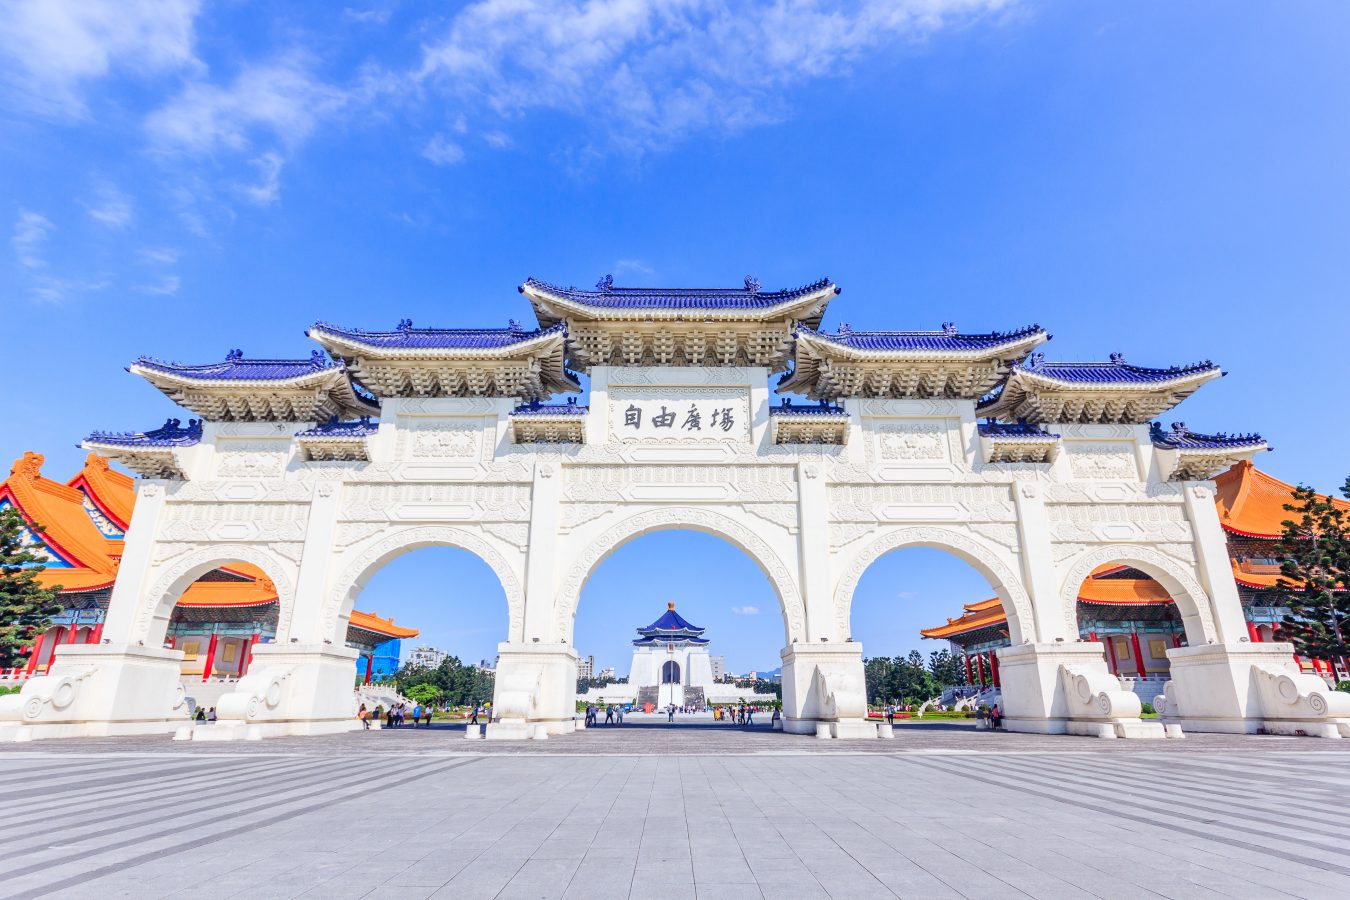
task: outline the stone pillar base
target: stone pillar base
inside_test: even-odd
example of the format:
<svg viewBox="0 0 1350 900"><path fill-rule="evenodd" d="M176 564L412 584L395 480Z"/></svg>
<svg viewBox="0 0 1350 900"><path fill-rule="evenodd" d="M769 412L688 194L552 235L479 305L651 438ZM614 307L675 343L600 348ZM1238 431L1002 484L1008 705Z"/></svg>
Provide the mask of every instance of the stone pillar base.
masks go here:
<svg viewBox="0 0 1350 900"><path fill-rule="evenodd" d="M566 644L502 643L499 647L493 703L493 715L500 718L487 727L487 738L491 740L528 739L540 734L566 734L576 730L575 710L578 654Z"/></svg>
<svg viewBox="0 0 1350 900"><path fill-rule="evenodd" d="M362 728L356 716L358 703L353 688L358 650L330 645L260 644L254 648L250 671L216 702L217 723L198 723L175 734L177 740L214 741L260 740L267 737L333 734Z"/></svg>
<svg viewBox="0 0 1350 900"><path fill-rule="evenodd" d="M59 646L55 662L48 674L30 678L19 693L0 697L0 741L9 742L50 738L169 733L188 721L185 694L179 677L183 652L135 645L72 645Z"/></svg>
<svg viewBox="0 0 1350 900"><path fill-rule="evenodd" d="M1141 703L1134 693L1122 688L1120 681L1106 669L1103 644L1087 642L1056 642L1041 644L1022 644L997 650L1000 676L1000 709L1005 730L1016 732L1052 734L1072 734L1104 738L1163 738L1165 734L1162 724L1140 720Z"/></svg>
<svg viewBox="0 0 1350 900"><path fill-rule="evenodd" d="M1294 662L1292 644L1278 643L1241 643L1234 645L1205 645L1168 650L1172 678L1154 704L1166 723L1180 724L1185 731L1229 733L1268 733L1339 738L1350 737L1350 694L1331 690L1320 677L1303 674Z"/></svg>
<svg viewBox="0 0 1350 900"><path fill-rule="evenodd" d="M876 727L868 722L861 644L848 642L835 644L823 643L812 645L796 643L781 651L783 696L783 731L796 734L820 734L817 725L826 724L832 738L876 738Z"/></svg>

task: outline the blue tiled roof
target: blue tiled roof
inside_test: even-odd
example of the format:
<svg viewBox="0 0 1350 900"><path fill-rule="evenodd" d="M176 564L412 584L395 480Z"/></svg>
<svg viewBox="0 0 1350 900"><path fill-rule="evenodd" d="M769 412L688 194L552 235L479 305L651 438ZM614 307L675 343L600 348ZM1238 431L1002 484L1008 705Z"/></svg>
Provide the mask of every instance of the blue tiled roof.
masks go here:
<svg viewBox="0 0 1350 900"><path fill-rule="evenodd" d="M827 278L795 288L764 292L753 278L746 278L744 286L736 288L651 288L614 286L611 276L605 276L594 290L583 290L572 287L561 287L530 277L520 290L530 287L588 306L613 309L720 309L753 310L770 308L832 287L832 282ZM840 293L837 285L833 292Z"/></svg>
<svg viewBox="0 0 1350 900"><path fill-rule="evenodd" d="M1034 438L1038 439L1048 437L1058 438L1059 435L1048 432L1036 425L1024 422L1008 423L1003 423L991 420L977 424L979 435L993 437Z"/></svg>
<svg viewBox="0 0 1350 900"><path fill-rule="evenodd" d="M518 416L541 415L539 416L576 414L580 416L588 411L589 406L577 404L572 397L566 403L558 404L549 404L536 401L526 404L521 404L512 410L511 415Z"/></svg>
<svg viewBox="0 0 1350 900"><path fill-rule="evenodd" d="M410 320L401 320L399 327L390 331L375 331L360 329L348 329L322 322L316 323L311 330L376 347L390 349L501 349L557 332L566 333L565 323L559 323L550 328L529 330L521 327L513 321L505 328L461 328L457 329L413 328Z"/></svg>
<svg viewBox="0 0 1350 900"><path fill-rule="evenodd" d="M1265 445L1264 439L1258 433L1238 434L1202 434L1188 430L1183 422L1172 423L1171 428L1165 431L1160 422L1153 422L1150 428L1150 437L1155 446L1165 449L1224 449Z"/></svg>
<svg viewBox="0 0 1350 900"><path fill-rule="evenodd" d="M1109 362L1047 362L1039 352L1025 362L1017 365L1017 369L1031 373L1070 382L1089 383L1150 383L1161 382L1200 373L1220 370L1217 365L1207 360L1191 365L1162 368L1148 368L1127 363L1121 354L1112 354Z"/></svg>
<svg viewBox="0 0 1350 900"><path fill-rule="evenodd" d="M182 427L179 419L171 418L160 428L144 432L111 432L95 431L86 438L87 442L94 443L134 447L178 447L191 446L200 442L202 435L202 424L200 419L190 419L187 427Z"/></svg>
<svg viewBox="0 0 1350 900"><path fill-rule="evenodd" d="M699 634L706 630L688 622L676 612L671 604L667 611L653 623L645 628L638 629L639 634L648 635L658 632L666 633L671 632L687 632L694 635Z"/></svg>
<svg viewBox="0 0 1350 900"><path fill-rule="evenodd" d="M770 415L787 416L800 416L821 415L845 417L848 415L847 411L841 406L831 404L825 401L813 404L794 404L789 397L779 405L770 407Z"/></svg>
<svg viewBox="0 0 1350 900"><path fill-rule="evenodd" d="M313 428L298 432L296 437L323 437L356 438L369 436L375 434L378 428L377 424L372 422L370 417L366 416L356 420L340 421L334 418L325 423L318 424Z"/></svg>
<svg viewBox="0 0 1350 900"><path fill-rule="evenodd" d="M709 644L709 640L688 635L681 634L670 638L658 636L651 636L640 639L637 639L632 642L634 646L648 646L655 645L677 641L680 642L696 644Z"/></svg>
<svg viewBox="0 0 1350 900"><path fill-rule="evenodd" d="M315 350L309 359L246 359L240 350L230 350L224 362L195 365L186 365L175 362L168 362L144 356L137 359L133 365L185 377L208 380L287 380L334 368L336 364L321 351Z"/></svg>
<svg viewBox="0 0 1350 900"><path fill-rule="evenodd" d="M1042 327L1034 324L1014 331L973 334L962 334L949 323L945 323L941 331L858 331L842 325L834 334L801 329L801 331L856 350L884 352L928 351L970 352L995 347L1031 336L1045 333Z"/></svg>

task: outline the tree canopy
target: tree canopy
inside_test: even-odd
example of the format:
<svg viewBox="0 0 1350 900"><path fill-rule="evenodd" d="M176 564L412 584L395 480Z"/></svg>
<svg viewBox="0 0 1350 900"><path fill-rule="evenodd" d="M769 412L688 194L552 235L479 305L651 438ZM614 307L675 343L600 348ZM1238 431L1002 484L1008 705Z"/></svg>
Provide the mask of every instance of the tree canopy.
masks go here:
<svg viewBox="0 0 1350 900"><path fill-rule="evenodd" d="M37 637L50 627L50 617L61 613L60 586L47 588L38 582L37 575L46 569L44 557L38 552L33 538L39 537L45 529L38 524L27 521L19 511L11 506L0 507L0 669L16 667L26 660Z"/></svg>
<svg viewBox="0 0 1350 900"><path fill-rule="evenodd" d="M1288 611L1281 621L1280 638L1293 642L1297 655L1327 661L1343 659L1350 655L1350 541L1350 518L1343 507L1302 484L1294 492L1293 501L1283 507L1295 515L1283 523L1285 529L1276 547L1281 559L1281 576L1274 592ZM1341 493L1350 498L1350 478Z"/></svg>
<svg viewBox="0 0 1350 900"><path fill-rule="evenodd" d="M957 659L947 648L931 652L927 664L918 650L911 651L908 656L891 658L877 657L864 660L867 697L873 704L897 703L907 705L919 704L940 694L944 687L965 684L964 672Z"/></svg>
<svg viewBox="0 0 1350 900"><path fill-rule="evenodd" d="M435 703L442 702L454 706L465 706L492 700L494 685L494 674L479 670L476 666L463 664L457 657L449 656L434 668L407 664L401 667L394 679L400 693L412 700L424 703Z"/></svg>

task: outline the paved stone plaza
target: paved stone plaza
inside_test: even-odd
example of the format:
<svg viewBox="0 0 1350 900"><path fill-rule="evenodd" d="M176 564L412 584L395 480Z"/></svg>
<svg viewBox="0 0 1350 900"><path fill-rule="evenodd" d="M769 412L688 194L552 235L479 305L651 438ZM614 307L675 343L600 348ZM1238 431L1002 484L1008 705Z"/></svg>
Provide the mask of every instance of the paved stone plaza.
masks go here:
<svg viewBox="0 0 1350 900"><path fill-rule="evenodd" d="M1339 741L1266 737L1195 736L1179 742L1134 742L980 733L956 726L905 726L894 741L833 741L687 723L678 727L602 728L541 742L468 743L459 729L404 730L214 746L149 738L55 741L0 750L0 792L12 826L0 850L0 897L323 897L588 898L1007 897L1343 897L1350 893L1345 800L1350 794L1350 758Z"/></svg>

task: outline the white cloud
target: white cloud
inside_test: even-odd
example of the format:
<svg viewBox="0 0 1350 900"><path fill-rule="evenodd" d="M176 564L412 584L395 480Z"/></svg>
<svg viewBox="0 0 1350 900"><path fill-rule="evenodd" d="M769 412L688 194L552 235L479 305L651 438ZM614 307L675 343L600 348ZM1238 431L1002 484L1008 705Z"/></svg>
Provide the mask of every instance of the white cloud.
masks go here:
<svg viewBox="0 0 1350 900"><path fill-rule="evenodd" d="M620 259L613 264L613 271L616 276L627 274L633 274L645 277L651 277L655 275L654 269L640 260L634 259Z"/></svg>
<svg viewBox="0 0 1350 900"><path fill-rule="evenodd" d="M47 267L47 262L41 253L54 226L46 217L34 212L21 209L14 225L11 240L17 262L20 266L30 269L41 269Z"/></svg>
<svg viewBox="0 0 1350 900"><path fill-rule="evenodd" d="M296 52L266 64L246 66L229 85L219 85L200 80L190 83L174 98L149 115L145 124L153 145L162 152L208 154L221 149L247 151L263 138L291 149L306 139L322 119L342 108L348 99L344 92L323 82L311 70L311 62L307 54Z"/></svg>
<svg viewBox="0 0 1350 900"><path fill-rule="evenodd" d="M387 23L392 12L392 8L378 8L358 9L351 7L343 7L343 17L348 20L365 24L373 24L382 25Z"/></svg>
<svg viewBox="0 0 1350 900"><path fill-rule="evenodd" d="M152 283L140 286L141 291L148 294L163 296L170 296L178 293L181 283L179 276L168 273Z"/></svg>
<svg viewBox="0 0 1350 900"><path fill-rule="evenodd" d="M280 174L285 161L276 152L267 152L249 162L259 171L259 179L256 183L240 185L240 189L248 200L258 205L268 205L274 202L279 195L280 183Z"/></svg>
<svg viewBox="0 0 1350 900"><path fill-rule="evenodd" d="M442 135L436 135L428 141L421 151L423 156L430 161L438 165L452 165L463 161L465 154L462 148Z"/></svg>
<svg viewBox="0 0 1350 900"><path fill-rule="evenodd" d="M746 605L748 606L731 607L733 614L745 616L753 615L757 615L759 611L758 607Z"/></svg>
<svg viewBox="0 0 1350 900"><path fill-rule="evenodd" d="M714 0L478 0L457 13L441 36L426 45L418 78L465 103L482 104L508 118L537 109L556 110L584 117L592 134L631 150L647 149L707 129L737 130L785 115L784 87L830 75L869 53L924 39L942 28L958 26L1012 5L1017 0L771 0L728 4Z"/></svg>
<svg viewBox="0 0 1350 900"><path fill-rule="evenodd" d="M145 75L176 71L197 65L194 49L194 22L201 6L200 0L7 0L0 12L0 58L8 61L0 67L8 104L45 115L80 116L86 113L85 86L117 69Z"/></svg>
<svg viewBox="0 0 1350 900"><path fill-rule="evenodd" d="M98 199L96 204L85 206L89 215L94 221L110 228L120 230L130 224L133 218L133 207L130 199L113 185L104 185L98 189Z"/></svg>
<svg viewBox="0 0 1350 900"><path fill-rule="evenodd" d="M159 248L143 248L139 251L138 255L142 261L149 264L164 265L172 265L179 259L179 252L172 248L157 247Z"/></svg>
<svg viewBox="0 0 1350 900"><path fill-rule="evenodd" d="M482 135L482 139L491 147L495 149L503 149L512 145L512 138L507 134L499 130L491 130L486 132Z"/></svg>

